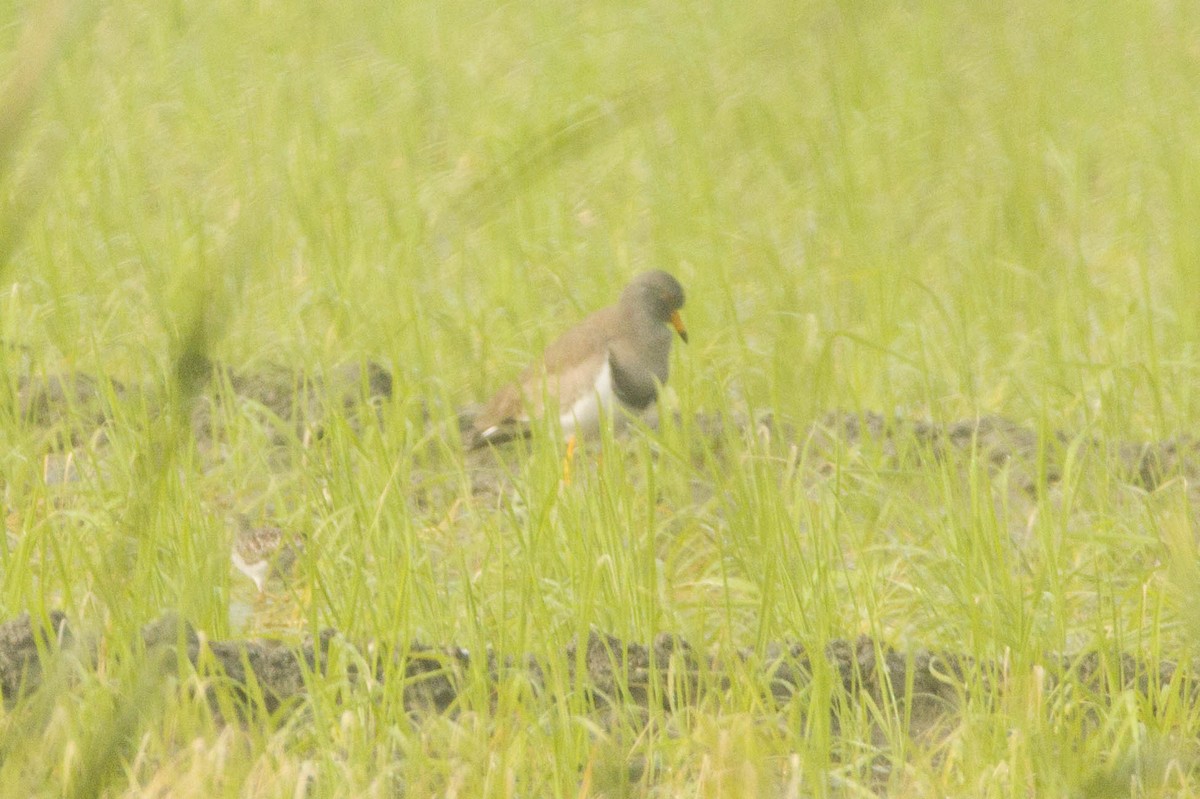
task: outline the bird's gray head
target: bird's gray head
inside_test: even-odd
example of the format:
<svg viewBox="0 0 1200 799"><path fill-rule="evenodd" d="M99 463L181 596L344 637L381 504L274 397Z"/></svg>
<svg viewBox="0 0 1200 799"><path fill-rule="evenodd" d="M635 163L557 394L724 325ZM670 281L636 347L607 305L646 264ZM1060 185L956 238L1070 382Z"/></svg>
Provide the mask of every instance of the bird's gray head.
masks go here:
<svg viewBox="0 0 1200 799"><path fill-rule="evenodd" d="M621 303L647 313L655 320L673 326L685 343L689 340L679 312L686 302L683 288L676 278L660 269L638 274L624 290L621 297Z"/></svg>

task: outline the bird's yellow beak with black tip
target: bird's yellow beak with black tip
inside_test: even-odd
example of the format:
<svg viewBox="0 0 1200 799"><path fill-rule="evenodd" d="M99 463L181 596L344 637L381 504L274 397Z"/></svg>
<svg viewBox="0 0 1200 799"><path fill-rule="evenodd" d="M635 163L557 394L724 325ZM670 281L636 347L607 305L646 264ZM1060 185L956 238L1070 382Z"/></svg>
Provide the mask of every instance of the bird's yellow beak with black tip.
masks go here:
<svg viewBox="0 0 1200 799"><path fill-rule="evenodd" d="M679 311L674 311L671 316L670 323L683 341L684 343L688 343L688 333L680 315Z"/></svg>

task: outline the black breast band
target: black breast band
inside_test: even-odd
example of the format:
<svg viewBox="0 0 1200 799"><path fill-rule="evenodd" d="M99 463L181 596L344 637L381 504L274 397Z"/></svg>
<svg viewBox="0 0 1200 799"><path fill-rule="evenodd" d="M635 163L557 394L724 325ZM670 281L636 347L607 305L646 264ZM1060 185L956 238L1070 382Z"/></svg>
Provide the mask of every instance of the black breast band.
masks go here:
<svg viewBox="0 0 1200 799"><path fill-rule="evenodd" d="M634 375L634 371L623 368L616 358L610 353L608 360L611 371L614 393L617 399L624 405L638 411L644 410L648 406L655 401L657 394L657 387L652 377L641 379Z"/></svg>

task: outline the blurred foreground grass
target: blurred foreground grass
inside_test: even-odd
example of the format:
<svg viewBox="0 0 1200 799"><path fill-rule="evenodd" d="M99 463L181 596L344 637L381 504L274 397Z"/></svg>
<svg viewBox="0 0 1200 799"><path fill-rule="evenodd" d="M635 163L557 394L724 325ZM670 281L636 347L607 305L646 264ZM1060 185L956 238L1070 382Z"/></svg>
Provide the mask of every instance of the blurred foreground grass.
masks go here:
<svg viewBox="0 0 1200 799"><path fill-rule="evenodd" d="M1098 646L1187 663L1194 647L1194 513L1186 474L1146 491L1099 451L1187 433L1200 417L1196 386L1200 314L1200 7L1187 3L884 3L330 4L208 2L12 5L0 15L0 68L44 76L39 103L3 155L3 204L0 461L7 539L0 582L2 616L59 609L107 635L99 672L63 673L3 719L3 783L14 793L140 795L628 795L1090 795L1193 795L1198 718L1182 697L1119 694L1097 705L1035 679L1043 654ZM362 639L443 641L561 660L564 642L594 626L640 641L666 629L727 650L795 637L812 645L865 632L907 646L939 646L1011 664L1014 683L1000 700L974 693L953 727L932 741L909 741L903 715L827 724L832 689L822 678L785 713L765 713L744 684L691 711L598 723L566 691L533 700L516 685L466 698L455 715L415 722L384 683L373 691L315 677L304 711L222 728L189 692L152 685L131 642L139 626L173 608L211 635L314 632L329 624ZM610 299L633 271L665 267L686 284L692 344L676 357L669 401L683 421L634 438L564 489L552 440L501 461L505 489L480 498L449 430L456 407L484 398L562 328ZM869 446L823 456L731 433L714 445L689 422L697 412L771 412L802 426L837 408L943 421L1001 413L1040 433L1028 486L981 458L897 463ZM192 357L256 375L278 364L290 380L376 359L393 372L393 396L378 413L328 400L319 441L217 377L203 393L211 436L197 441L179 366ZM304 537L292 578L258 599L228 562L239 519ZM108 423L95 435L94 408L73 406L50 433L21 413L21 382L65 372L91 376ZM17 43L54 7L96 13L78 32L50 26L72 48L40 73Z"/></svg>

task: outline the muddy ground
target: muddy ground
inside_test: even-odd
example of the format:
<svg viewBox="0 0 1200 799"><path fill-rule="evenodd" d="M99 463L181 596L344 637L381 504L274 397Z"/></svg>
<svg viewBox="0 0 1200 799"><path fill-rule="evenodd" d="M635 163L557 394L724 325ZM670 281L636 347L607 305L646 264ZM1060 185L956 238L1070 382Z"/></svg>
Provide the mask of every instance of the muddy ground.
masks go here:
<svg viewBox="0 0 1200 799"><path fill-rule="evenodd" d="M816 653L793 641L771 644L763 657L747 652L722 660L677 637L662 635L650 644L624 641L595 630L587 641L572 643L564 662L584 664L584 673L573 674L571 683L601 707L617 705L646 708L652 701L674 709L724 687L732 668L756 674L764 701L781 706L809 683L815 667L830 667L851 700L869 699L876 707L893 688L904 695L895 698L910 708L914 734L936 728L962 703L966 684L1004 687L1006 665L977 662L957 652L896 651L885 642L864 638L835 641ZM834 413L803 427L775 416L700 416L686 421L716 449L730 436L753 437L776 452L804 453L804 463L818 471L839 448L871 448L890 462L902 463L965 453L1007 472L1017 490L1031 493L1058 480L1068 447L1108 460L1129 483L1151 489L1176 476L1200 483L1200 441L1187 437L1155 442L1103 442L1058 431L1040 431L996 415L946 424L866 413ZM453 646L432 647L408 642L353 642L333 630L293 646L265 640L205 641L187 623L166 616L141 632L144 650L184 655L192 664L213 662L233 686L246 686L248 666L262 689L263 710L272 711L304 695L304 671L326 669L331 646L348 647L373 670L372 680L403 673L406 706L414 713L452 710L461 681L475 658L484 658L492 679L521 678L536 691L543 687L543 665L530 656L500 659L493 653L471 653ZM249 373L206 365L204 394L188 404L191 431L202 448L221 436L212 421L214 402L236 402L267 420L279 437L308 442L320 439L326 409L339 409L352 419L375 411L392 393L393 377L385 367L373 363L336 369L323 378L299 378L286 368ZM21 378L15 387L13 414L43 433L48 482L71 482L80 467L71 452L83 442L101 441L115 409L129 402L156 409L155 392L80 375ZM55 666L41 659L65 650L88 664L100 640L57 614L36 621L25 615L0 625L0 689L6 704L39 687L42 675ZM1130 686L1144 693L1153 685L1192 679L1167 662L1153 669L1120 653L1090 652L1047 656L1044 666L1051 681L1069 676L1099 693ZM505 471L496 469L494 457L484 451L466 460L476 494L498 495L504 492ZM471 410L459 414L460 428L470 425Z"/></svg>
<svg viewBox="0 0 1200 799"><path fill-rule="evenodd" d="M1181 436L1159 441L1103 441L1058 430L1040 431L996 414L944 424L870 412L856 413L835 411L805 427L772 414L701 414L690 420L693 429L718 450L726 436L752 436L783 452L793 447L806 453L819 468L823 455L841 448L871 447L894 464L973 451L994 466L1011 466L1018 485L1032 492L1042 476L1049 483L1057 482L1068 446L1103 459L1132 484L1152 490L1168 479L1182 475L1191 483L1200 482L1200 438ZM248 374L216 365L207 368L207 391L190 406L191 429L200 445L210 445L221 435L212 422L214 403L231 400L270 421L280 440L294 435L305 443L322 437L322 420L330 409L340 409L352 420L392 397L393 377L387 368L375 362L339 366L324 376L302 377L284 367L270 367ZM47 451L61 453L103 434L114 404L137 402L154 408L163 404L157 391L98 380L86 374L21 377L16 384L14 413L23 421L43 430ZM480 491L492 490L489 453L482 451L467 457ZM476 407L459 410L457 424L461 432L469 429ZM431 425L429 412L423 409L423 423Z"/></svg>
<svg viewBox="0 0 1200 799"><path fill-rule="evenodd" d="M894 707L901 718L909 714L911 735L923 736L951 719L973 685L1000 692L1010 676L1006 664L978 661L955 652L899 651L868 637L830 642L818 653L797 642L771 643L760 657L747 650L725 658L705 654L682 638L662 633L648 646L593 630L586 641L568 643L563 660L569 667L568 684L601 711L619 706L625 714L657 704L670 713L728 690L732 674L754 679L764 706L782 709L793 697L806 691L819 667L828 669L835 679L835 700L831 705L835 729L839 712L857 713L854 707L865 702L872 708ZM402 680L406 710L415 715L454 711L461 687L473 670L473 659L481 658L493 683L518 678L536 694L546 691L545 669L535 656L499 658L494 652L472 653L456 646L429 646L406 642L352 642L331 628L294 646L266 640L205 640L188 624L169 614L144 627L137 645L129 648L150 663L161 663L160 679L172 679L180 673L175 658L183 655L200 672L216 677L239 698L238 712L274 712L304 697L307 674L322 674L329 670L333 648L341 648L350 682ZM87 630L78 631L58 612L35 622L28 613L0 625L0 691L7 706L40 688L44 675L62 661L93 666L100 639ZM1089 652L1077 656L1050 658L1043 664L1049 687L1068 676L1103 705L1105 697L1130 688L1143 695L1179 680L1178 689L1195 695L1196 683L1169 662L1152 668L1120 653ZM849 702L836 701L838 686Z"/></svg>

